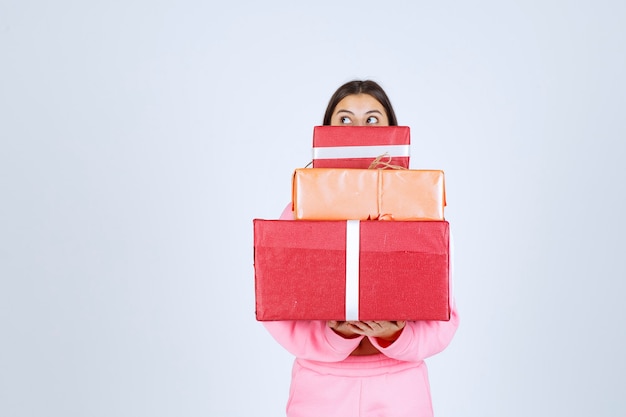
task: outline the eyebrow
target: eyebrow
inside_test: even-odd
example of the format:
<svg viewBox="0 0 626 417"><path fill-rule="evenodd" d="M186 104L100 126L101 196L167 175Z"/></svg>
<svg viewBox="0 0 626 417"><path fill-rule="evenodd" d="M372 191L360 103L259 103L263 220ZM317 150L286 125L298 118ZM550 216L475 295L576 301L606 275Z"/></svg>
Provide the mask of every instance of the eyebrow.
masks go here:
<svg viewBox="0 0 626 417"><path fill-rule="evenodd" d="M345 113L354 114L353 112L345 109L339 109L341 110L337 110L336 113ZM380 110L370 110L364 113L367 114L377 113L382 115L382 112L378 111Z"/></svg>

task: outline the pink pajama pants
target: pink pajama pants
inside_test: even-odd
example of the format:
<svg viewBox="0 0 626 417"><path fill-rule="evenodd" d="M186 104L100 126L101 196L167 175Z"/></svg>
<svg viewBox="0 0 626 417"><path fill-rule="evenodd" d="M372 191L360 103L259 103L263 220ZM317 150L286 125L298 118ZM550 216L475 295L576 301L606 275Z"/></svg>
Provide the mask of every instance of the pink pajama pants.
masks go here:
<svg viewBox="0 0 626 417"><path fill-rule="evenodd" d="M432 417L433 413L426 364L422 362L405 362L389 358L381 354L364 356L351 356L341 362L321 362L296 359L293 369L289 400L287 406L287 417Z"/></svg>

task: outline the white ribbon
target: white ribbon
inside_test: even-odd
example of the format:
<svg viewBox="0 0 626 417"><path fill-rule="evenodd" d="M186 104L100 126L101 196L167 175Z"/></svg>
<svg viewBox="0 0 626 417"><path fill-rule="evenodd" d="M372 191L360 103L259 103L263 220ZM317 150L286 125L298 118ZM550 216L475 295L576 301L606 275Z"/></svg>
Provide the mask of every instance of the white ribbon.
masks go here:
<svg viewBox="0 0 626 417"><path fill-rule="evenodd" d="M374 158L387 153L393 157L409 157L410 145L382 145L378 146L357 146L335 147L313 147L313 159L325 159L348 158Z"/></svg>
<svg viewBox="0 0 626 417"><path fill-rule="evenodd" d="M346 321L353 321L359 319L359 267L360 245L360 224L359 220L348 220L346 230L346 286L345 303L346 309L345 311Z"/></svg>

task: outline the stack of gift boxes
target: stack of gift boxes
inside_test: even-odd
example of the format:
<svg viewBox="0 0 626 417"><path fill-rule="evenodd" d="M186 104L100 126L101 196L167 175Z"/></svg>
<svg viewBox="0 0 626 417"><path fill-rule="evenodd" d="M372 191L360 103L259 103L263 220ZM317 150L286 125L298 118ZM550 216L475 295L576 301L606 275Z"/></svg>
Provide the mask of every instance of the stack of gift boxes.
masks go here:
<svg viewBox="0 0 626 417"><path fill-rule="evenodd" d="M254 256L256 317L259 321L282 320L449 320L449 223L444 219L445 195L444 173L439 170L409 170L410 129L405 126L377 127L344 127L316 126L313 137L313 168L296 169L293 175L292 206L294 221L254 219Z"/></svg>

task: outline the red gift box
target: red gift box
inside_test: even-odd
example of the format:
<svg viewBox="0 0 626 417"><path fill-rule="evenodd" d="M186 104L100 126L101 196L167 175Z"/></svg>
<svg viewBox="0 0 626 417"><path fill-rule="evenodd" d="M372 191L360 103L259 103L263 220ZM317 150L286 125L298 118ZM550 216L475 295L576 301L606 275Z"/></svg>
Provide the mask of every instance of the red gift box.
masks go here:
<svg viewBox="0 0 626 417"><path fill-rule="evenodd" d="M254 219L254 254L256 317L258 321L289 320L449 320L449 225L447 221L308 221L266 220Z"/></svg>
<svg viewBox="0 0 626 417"><path fill-rule="evenodd" d="M313 136L313 168L356 168L367 169L376 158L387 153L388 157L383 158L384 162L405 168L409 168L410 144L410 128L405 126L315 126Z"/></svg>

